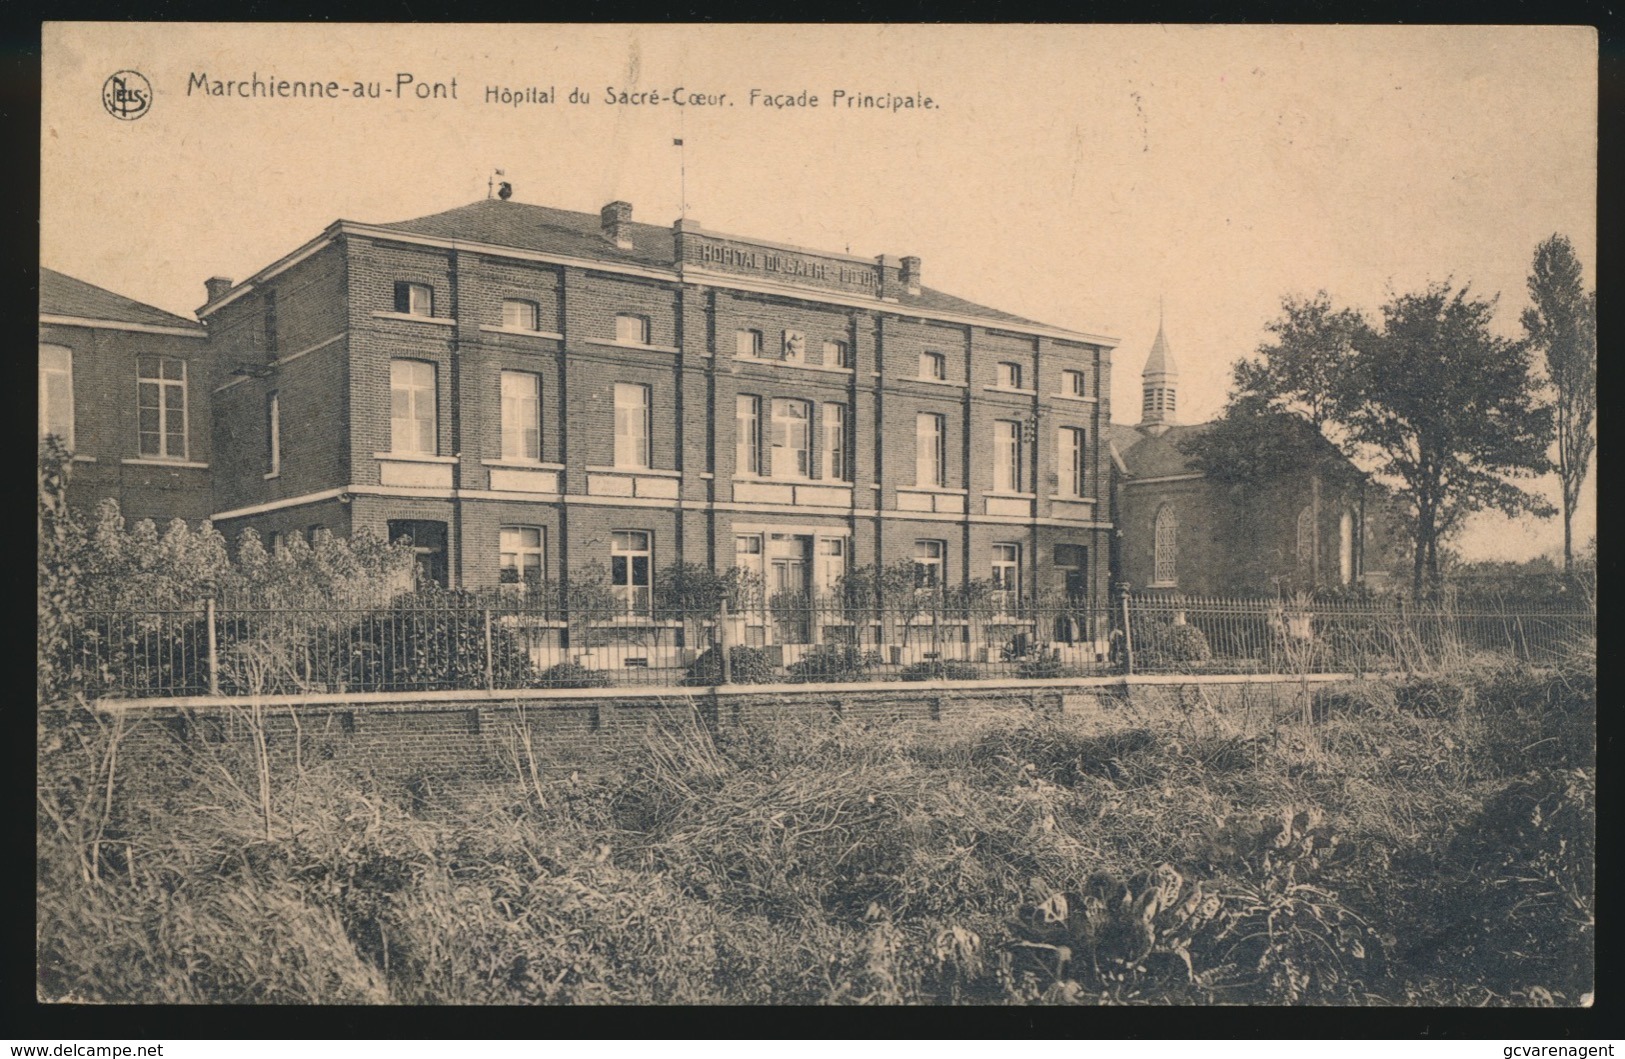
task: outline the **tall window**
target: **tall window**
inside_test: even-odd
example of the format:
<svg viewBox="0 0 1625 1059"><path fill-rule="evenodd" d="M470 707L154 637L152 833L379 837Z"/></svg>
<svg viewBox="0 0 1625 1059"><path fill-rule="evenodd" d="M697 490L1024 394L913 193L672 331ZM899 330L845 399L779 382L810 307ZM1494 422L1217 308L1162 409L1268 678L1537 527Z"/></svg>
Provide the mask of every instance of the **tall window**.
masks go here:
<svg viewBox="0 0 1625 1059"><path fill-rule="evenodd" d="M39 432L41 437L55 435L70 450L74 444L74 422L71 350L65 347L53 345L40 345L39 350Z"/></svg>
<svg viewBox="0 0 1625 1059"><path fill-rule="evenodd" d="M611 557L611 579L612 591L622 602L626 615L647 614L649 610L651 553L651 534L643 531L616 531L612 534Z"/></svg>
<svg viewBox="0 0 1625 1059"><path fill-rule="evenodd" d="M396 359L391 362L392 417L391 422L391 452L404 454L433 455L437 450L436 372L434 364L418 360Z"/></svg>
<svg viewBox="0 0 1625 1059"><path fill-rule="evenodd" d="M772 447L770 469L772 476L805 478L810 476L810 403L805 401L777 398L772 401Z"/></svg>
<svg viewBox="0 0 1625 1059"><path fill-rule="evenodd" d="M926 351L920 354L919 367L919 377L923 379L940 380L946 380L946 357L943 353Z"/></svg>
<svg viewBox="0 0 1625 1059"><path fill-rule="evenodd" d="M946 542L939 540L916 540L913 555L916 587L924 589L939 589L946 584Z"/></svg>
<svg viewBox="0 0 1625 1059"><path fill-rule="evenodd" d="M1087 388L1086 377L1083 372L1075 370L1063 370L1061 374L1061 382L1060 393L1067 396L1080 397L1087 397Z"/></svg>
<svg viewBox="0 0 1625 1059"><path fill-rule="evenodd" d="M1082 497L1086 495L1085 463L1085 432L1082 428L1070 427L1060 427L1058 431L1057 460L1058 482L1062 496Z"/></svg>
<svg viewBox="0 0 1625 1059"><path fill-rule="evenodd" d="M176 358L147 355L138 356L138 418L139 452L141 456L162 459L184 460L187 456L187 389L185 361Z"/></svg>
<svg viewBox="0 0 1625 1059"><path fill-rule="evenodd" d="M280 404L279 392L273 390L267 396L266 411L267 475L274 475L280 474L281 456Z"/></svg>
<svg viewBox="0 0 1625 1059"><path fill-rule="evenodd" d="M1021 549L1018 543L997 543L992 546L991 579L996 601L1004 613L1013 613L1020 599L1021 585Z"/></svg>
<svg viewBox="0 0 1625 1059"><path fill-rule="evenodd" d="M822 464L821 473L823 478L836 481L848 481L847 458L847 406L840 403L827 403L823 405L822 432Z"/></svg>
<svg viewBox="0 0 1625 1059"><path fill-rule="evenodd" d="M1153 582L1160 585L1172 585L1177 583L1177 517L1173 505L1163 505L1156 514L1153 527Z"/></svg>
<svg viewBox="0 0 1625 1059"><path fill-rule="evenodd" d="M431 581L445 587L448 583L447 545L447 524L439 521L407 520L387 520L387 534L390 542L404 540L412 547L419 579Z"/></svg>
<svg viewBox="0 0 1625 1059"><path fill-rule="evenodd" d="M736 395L736 473L740 475L761 475L761 399L758 395Z"/></svg>
<svg viewBox="0 0 1625 1059"><path fill-rule="evenodd" d="M1298 566L1306 571L1312 567L1314 551L1314 520L1312 508L1307 506L1299 511L1296 522L1296 558Z"/></svg>
<svg viewBox="0 0 1625 1059"><path fill-rule="evenodd" d="M1023 480L1023 466L1021 436L1022 431L1021 422L1012 420L995 420L994 489L1000 492L1018 492L1022 490Z"/></svg>
<svg viewBox="0 0 1625 1059"><path fill-rule="evenodd" d="M502 371L500 375L501 419L501 458L509 460L538 462L541 458L541 420L540 377L532 372Z"/></svg>
<svg viewBox="0 0 1625 1059"><path fill-rule="evenodd" d="M642 345L649 344L650 333L648 317L630 314L621 314L616 317L616 341L620 343Z"/></svg>
<svg viewBox="0 0 1625 1059"><path fill-rule="evenodd" d="M851 368L852 364L850 343L842 341L824 341L823 346L823 365L832 367Z"/></svg>
<svg viewBox="0 0 1625 1059"><path fill-rule="evenodd" d="M1018 363L1006 362L998 364L997 371L997 385L1002 388L1015 389L1021 389L1023 378L1022 365Z"/></svg>
<svg viewBox="0 0 1625 1059"><path fill-rule="evenodd" d="M394 299L395 311L399 313L428 317L433 316L433 288L427 285L407 282L395 282Z"/></svg>
<svg viewBox="0 0 1625 1059"><path fill-rule="evenodd" d="M499 532L499 580L502 584L533 585L539 584L542 579L544 549L542 528L530 526L501 526Z"/></svg>
<svg viewBox="0 0 1625 1059"><path fill-rule="evenodd" d="M916 468L915 485L924 487L945 485L945 471L946 457L944 437L944 416L936 413L918 413L916 417Z"/></svg>
<svg viewBox="0 0 1625 1059"><path fill-rule="evenodd" d="M614 463L615 467L650 468L650 387L642 384L616 383L614 389Z"/></svg>
<svg viewBox="0 0 1625 1059"><path fill-rule="evenodd" d="M736 333L736 356L760 358L764 350L764 336L762 331L753 329L738 329Z"/></svg>
<svg viewBox="0 0 1625 1059"><path fill-rule="evenodd" d="M1339 520L1339 573L1340 583L1346 585L1353 581L1355 573L1355 559L1354 536L1355 516L1349 508L1343 508Z"/></svg>
<svg viewBox="0 0 1625 1059"><path fill-rule="evenodd" d="M538 329L538 306L530 301L515 299L505 299L502 303L502 326L506 328L533 331Z"/></svg>

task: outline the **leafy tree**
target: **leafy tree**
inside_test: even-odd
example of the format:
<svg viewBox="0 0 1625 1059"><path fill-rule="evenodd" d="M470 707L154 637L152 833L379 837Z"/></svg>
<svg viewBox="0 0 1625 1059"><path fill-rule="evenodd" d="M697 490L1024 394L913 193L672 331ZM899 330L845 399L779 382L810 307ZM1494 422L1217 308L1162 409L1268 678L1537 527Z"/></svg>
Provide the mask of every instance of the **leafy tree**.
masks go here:
<svg viewBox="0 0 1625 1059"><path fill-rule="evenodd" d="M1354 361L1355 350L1371 329L1356 310L1335 308L1329 295L1323 290L1308 298L1284 297L1281 316L1264 327L1275 339L1259 346L1257 359L1237 361L1232 370L1232 419L1241 419L1243 413L1285 413L1301 417L1321 433L1337 423L1339 402L1346 391L1346 380Z"/></svg>
<svg viewBox="0 0 1625 1059"><path fill-rule="evenodd" d="M1468 287L1455 290L1447 283L1431 285L1422 292L1398 295L1382 307L1382 328L1357 336L1355 356L1338 397L1336 415L1354 447L1373 458L1375 473L1395 482L1410 507L1413 554L1413 591L1420 596L1425 582L1436 591L1439 581L1439 541L1470 512L1494 507L1510 515L1526 511L1546 516L1556 513L1548 503L1514 482L1549 470L1545 449L1551 433L1552 412L1535 401L1530 344L1493 335L1489 329L1495 300L1473 298Z"/></svg>
<svg viewBox="0 0 1625 1059"><path fill-rule="evenodd" d="M1311 471L1334 477L1357 475L1338 449L1303 414L1280 410L1259 394L1232 398L1223 415L1203 431L1191 433L1178 442L1179 449L1191 458L1191 465L1212 480L1227 485L1252 485L1277 480L1284 471Z"/></svg>
<svg viewBox="0 0 1625 1059"><path fill-rule="evenodd" d="M1527 286L1534 306L1523 311L1522 323L1533 346L1544 354L1547 371L1555 391L1557 467L1561 484L1565 572L1573 567L1572 518L1596 442L1591 430L1597 403L1596 293L1584 291L1582 269L1568 238L1557 233L1537 246Z"/></svg>

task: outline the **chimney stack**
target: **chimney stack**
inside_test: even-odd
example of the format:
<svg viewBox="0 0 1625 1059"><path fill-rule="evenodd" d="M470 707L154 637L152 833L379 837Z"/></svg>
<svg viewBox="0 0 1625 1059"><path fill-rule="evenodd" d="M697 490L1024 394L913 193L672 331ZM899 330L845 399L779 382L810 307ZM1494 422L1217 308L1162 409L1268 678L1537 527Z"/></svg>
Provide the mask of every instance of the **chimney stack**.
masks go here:
<svg viewBox="0 0 1625 1059"><path fill-rule="evenodd" d="M631 229L632 205L624 201L614 201L601 208L601 226L604 237L621 249L632 249Z"/></svg>
<svg viewBox="0 0 1625 1059"><path fill-rule="evenodd" d="M208 303L218 299L233 287L235 281L229 277L215 276L205 280L205 285Z"/></svg>
<svg viewBox="0 0 1625 1059"><path fill-rule="evenodd" d="M906 256L901 259L901 280L907 292L912 295L919 295L921 285L921 259L916 256Z"/></svg>

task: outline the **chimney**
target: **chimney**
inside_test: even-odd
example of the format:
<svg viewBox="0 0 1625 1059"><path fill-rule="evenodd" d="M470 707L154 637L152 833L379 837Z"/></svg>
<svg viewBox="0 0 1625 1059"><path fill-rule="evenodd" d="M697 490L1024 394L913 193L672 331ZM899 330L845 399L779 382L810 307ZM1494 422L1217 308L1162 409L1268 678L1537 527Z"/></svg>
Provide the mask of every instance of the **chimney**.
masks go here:
<svg viewBox="0 0 1625 1059"><path fill-rule="evenodd" d="M906 256L901 259L901 280L907 292L912 295L920 294L921 274L921 259L916 256Z"/></svg>
<svg viewBox="0 0 1625 1059"><path fill-rule="evenodd" d="M622 249L632 249L630 226L632 214L632 205L624 201L614 201L601 208L601 226L604 237Z"/></svg>
<svg viewBox="0 0 1625 1059"><path fill-rule="evenodd" d="M205 285L208 303L218 299L233 287L235 281L229 277L215 276L205 280Z"/></svg>

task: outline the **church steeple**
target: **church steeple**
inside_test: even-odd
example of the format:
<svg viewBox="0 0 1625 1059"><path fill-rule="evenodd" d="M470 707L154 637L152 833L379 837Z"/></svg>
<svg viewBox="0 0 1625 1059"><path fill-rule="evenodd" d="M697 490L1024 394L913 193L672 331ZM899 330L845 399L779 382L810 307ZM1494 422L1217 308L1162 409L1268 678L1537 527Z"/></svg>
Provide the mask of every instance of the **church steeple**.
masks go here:
<svg viewBox="0 0 1625 1059"><path fill-rule="evenodd" d="M1142 387L1143 397L1141 427L1165 427L1175 422L1178 370L1165 336L1162 310L1159 303L1159 326L1142 373Z"/></svg>

